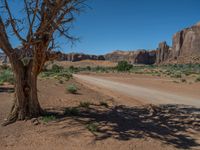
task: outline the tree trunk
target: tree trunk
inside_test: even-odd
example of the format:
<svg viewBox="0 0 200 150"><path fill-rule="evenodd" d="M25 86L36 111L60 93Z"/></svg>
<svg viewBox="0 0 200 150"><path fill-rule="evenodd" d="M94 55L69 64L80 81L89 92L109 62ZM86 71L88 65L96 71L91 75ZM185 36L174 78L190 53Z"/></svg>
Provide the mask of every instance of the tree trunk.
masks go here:
<svg viewBox="0 0 200 150"><path fill-rule="evenodd" d="M37 89L37 74L33 72L32 71L32 67L30 64L29 66L17 65L18 66L14 66L14 74L16 82L15 85L15 93L13 107L12 105L11 111L6 121L3 125L7 125L16 121L19 120L29 119L41 115L42 111L38 100Z"/></svg>

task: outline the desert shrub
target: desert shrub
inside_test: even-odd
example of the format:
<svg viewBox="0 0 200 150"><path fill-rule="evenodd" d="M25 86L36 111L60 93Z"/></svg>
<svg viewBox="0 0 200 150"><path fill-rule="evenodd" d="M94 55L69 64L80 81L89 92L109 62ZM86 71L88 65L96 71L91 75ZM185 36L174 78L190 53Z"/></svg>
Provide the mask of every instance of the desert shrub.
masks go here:
<svg viewBox="0 0 200 150"><path fill-rule="evenodd" d="M73 94L76 94L78 89L77 88L74 84L70 84L72 85L68 85L67 90L69 92Z"/></svg>
<svg viewBox="0 0 200 150"><path fill-rule="evenodd" d="M107 68L106 67L98 66L91 69L91 70L95 72L106 72Z"/></svg>
<svg viewBox="0 0 200 150"><path fill-rule="evenodd" d="M40 76L44 78L49 77L53 77L57 79L61 80L61 78L65 78L63 79L68 80L71 78L72 78L72 74L68 71L63 70L59 72L54 72L51 70L47 70L49 71L45 71L41 72Z"/></svg>
<svg viewBox="0 0 200 150"><path fill-rule="evenodd" d="M81 68L74 67L72 64L69 68L69 70L71 73L75 73L79 71L80 71Z"/></svg>
<svg viewBox="0 0 200 150"><path fill-rule="evenodd" d="M86 127L89 131L93 133L98 131L98 124L96 123L90 122L92 123L89 123Z"/></svg>
<svg viewBox="0 0 200 150"><path fill-rule="evenodd" d="M79 114L79 110L75 107L69 107L71 108L66 108L64 112L64 115L73 116L75 116Z"/></svg>
<svg viewBox="0 0 200 150"><path fill-rule="evenodd" d="M90 108L88 107L92 104L89 102L80 102L79 107L88 108Z"/></svg>
<svg viewBox="0 0 200 150"><path fill-rule="evenodd" d="M64 68L63 67L56 64L53 64L51 70L53 72L59 72L63 70Z"/></svg>
<svg viewBox="0 0 200 150"><path fill-rule="evenodd" d="M129 64L127 61L120 61L119 63L118 61L117 67L116 67L118 71L129 71L132 67L133 69L133 65Z"/></svg>
<svg viewBox="0 0 200 150"><path fill-rule="evenodd" d="M70 70L74 70L75 67L71 65L69 68Z"/></svg>
<svg viewBox="0 0 200 150"><path fill-rule="evenodd" d="M176 78L181 78L182 77L182 73L179 71L175 72L175 73L171 75L171 77Z"/></svg>
<svg viewBox="0 0 200 150"><path fill-rule="evenodd" d="M12 72L10 69L5 69L7 70L3 70L0 74L0 84L4 84L2 83L7 82L11 84L14 84L15 80Z"/></svg>
<svg viewBox="0 0 200 150"><path fill-rule="evenodd" d="M48 116L43 116L42 119L43 122L47 123L51 121L53 121L57 118L53 115L46 115Z"/></svg>
<svg viewBox="0 0 200 150"><path fill-rule="evenodd" d="M85 68L89 71L91 71L91 67L89 66L88 66Z"/></svg>

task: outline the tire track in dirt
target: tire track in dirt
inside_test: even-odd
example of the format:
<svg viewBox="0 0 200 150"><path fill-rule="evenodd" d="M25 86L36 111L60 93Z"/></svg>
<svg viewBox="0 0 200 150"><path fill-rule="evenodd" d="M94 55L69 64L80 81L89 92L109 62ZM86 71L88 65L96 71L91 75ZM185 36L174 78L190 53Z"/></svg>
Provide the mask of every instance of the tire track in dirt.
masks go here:
<svg viewBox="0 0 200 150"><path fill-rule="evenodd" d="M170 92L163 91L154 89L152 88L148 88L136 85L123 83L106 79L100 78L101 77L96 77L85 75L81 75L75 74L74 77L84 84L89 84L92 86L94 86L107 89L121 94L127 96L131 97L135 99L143 101L147 103L158 104L177 104L192 105L198 107L200 107L200 99L189 96L182 95ZM126 102L123 98L123 103L126 104Z"/></svg>

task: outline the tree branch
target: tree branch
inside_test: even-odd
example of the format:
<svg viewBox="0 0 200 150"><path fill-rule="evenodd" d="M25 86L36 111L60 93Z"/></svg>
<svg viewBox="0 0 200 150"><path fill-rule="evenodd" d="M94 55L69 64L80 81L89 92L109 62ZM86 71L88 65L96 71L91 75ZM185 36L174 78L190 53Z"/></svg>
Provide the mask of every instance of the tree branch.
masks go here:
<svg viewBox="0 0 200 150"><path fill-rule="evenodd" d="M4 0L5 4L5 7L8 13L10 22L13 30L15 34L18 38L18 39L24 43L26 42L26 40L22 38L20 34L19 34L17 29L15 25L15 22L13 18L9 7L8 4L7 0Z"/></svg>
<svg viewBox="0 0 200 150"><path fill-rule="evenodd" d="M11 45L7 36L7 35L4 23L3 22L1 16L0 17L0 48L5 52L7 56L10 56L13 51L13 49Z"/></svg>

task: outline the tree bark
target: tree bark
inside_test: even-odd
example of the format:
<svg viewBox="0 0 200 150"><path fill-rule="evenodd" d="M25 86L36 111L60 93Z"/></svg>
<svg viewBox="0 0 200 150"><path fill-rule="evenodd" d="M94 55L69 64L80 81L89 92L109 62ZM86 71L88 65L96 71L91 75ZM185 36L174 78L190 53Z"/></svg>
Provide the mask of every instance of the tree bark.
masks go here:
<svg viewBox="0 0 200 150"><path fill-rule="evenodd" d="M32 65L25 66L17 64L13 64L15 80L15 89L14 102L9 115L6 121L3 125L7 125L14 122L18 120L22 120L29 119L34 117L38 117L42 112L38 99L37 90L37 73L33 72Z"/></svg>

